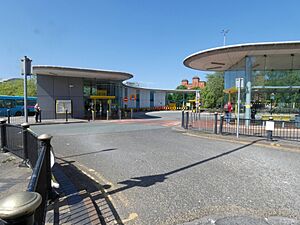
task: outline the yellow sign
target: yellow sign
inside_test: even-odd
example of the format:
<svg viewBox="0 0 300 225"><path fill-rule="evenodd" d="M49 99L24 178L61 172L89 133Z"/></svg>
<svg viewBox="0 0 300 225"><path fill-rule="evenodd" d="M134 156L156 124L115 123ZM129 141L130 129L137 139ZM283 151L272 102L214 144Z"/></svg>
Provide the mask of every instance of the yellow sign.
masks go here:
<svg viewBox="0 0 300 225"><path fill-rule="evenodd" d="M90 99L104 99L102 100L110 99L114 99L117 97L113 96L90 96Z"/></svg>
<svg viewBox="0 0 300 225"><path fill-rule="evenodd" d="M107 96L107 90L97 90L97 95L100 96Z"/></svg>

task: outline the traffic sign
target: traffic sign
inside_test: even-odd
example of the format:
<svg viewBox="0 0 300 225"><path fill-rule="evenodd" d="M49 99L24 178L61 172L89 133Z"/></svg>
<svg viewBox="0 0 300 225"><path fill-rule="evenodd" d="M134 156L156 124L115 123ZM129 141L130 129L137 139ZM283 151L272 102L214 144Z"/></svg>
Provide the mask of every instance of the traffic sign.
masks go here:
<svg viewBox="0 0 300 225"><path fill-rule="evenodd" d="M244 88L244 78L236 78L236 88Z"/></svg>

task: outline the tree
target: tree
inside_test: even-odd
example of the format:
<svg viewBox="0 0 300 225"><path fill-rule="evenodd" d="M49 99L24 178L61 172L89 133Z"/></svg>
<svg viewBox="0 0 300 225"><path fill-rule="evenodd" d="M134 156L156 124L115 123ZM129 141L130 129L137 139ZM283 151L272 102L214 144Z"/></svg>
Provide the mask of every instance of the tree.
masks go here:
<svg viewBox="0 0 300 225"><path fill-rule="evenodd" d="M184 93L170 93L169 95L168 93L168 98L169 102L176 103L177 106L183 105L182 104L184 97ZM187 89L187 87L183 85L179 85L181 86L177 86L176 89L183 90Z"/></svg>
<svg viewBox="0 0 300 225"><path fill-rule="evenodd" d="M0 83L0 95L20 96L22 96L24 95L23 84L23 79L19 78L21 79L16 79L5 81ZM27 90L28 96L36 96L37 92L36 84L36 80L34 76L33 78L27 80Z"/></svg>
<svg viewBox="0 0 300 225"><path fill-rule="evenodd" d="M208 108L215 108L220 106L223 105L224 97L224 92L223 94L224 86L224 78L222 73L220 73L216 72L216 73L206 75L207 80L205 88L203 89L202 96L204 100L204 106Z"/></svg>

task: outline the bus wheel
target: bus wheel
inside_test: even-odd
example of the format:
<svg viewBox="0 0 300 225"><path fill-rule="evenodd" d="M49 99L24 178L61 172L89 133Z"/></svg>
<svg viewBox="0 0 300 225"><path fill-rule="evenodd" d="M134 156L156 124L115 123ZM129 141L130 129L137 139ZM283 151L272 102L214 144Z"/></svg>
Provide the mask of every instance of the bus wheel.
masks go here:
<svg viewBox="0 0 300 225"><path fill-rule="evenodd" d="M21 116L23 114L19 111L18 110L15 114L15 116Z"/></svg>

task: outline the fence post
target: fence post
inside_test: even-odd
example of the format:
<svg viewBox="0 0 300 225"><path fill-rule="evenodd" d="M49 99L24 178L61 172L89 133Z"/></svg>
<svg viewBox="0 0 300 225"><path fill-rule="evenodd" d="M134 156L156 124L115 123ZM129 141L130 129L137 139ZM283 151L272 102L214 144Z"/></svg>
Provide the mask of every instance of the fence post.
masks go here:
<svg viewBox="0 0 300 225"><path fill-rule="evenodd" d="M189 113L187 110L186 115L186 120L185 129L188 129L189 119Z"/></svg>
<svg viewBox="0 0 300 225"><path fill-rule="evenodd" d="M68 122L68 110L66 108L66 113L65 114L66 118L66 122Z"/></svg>
<svg viewBox="0 0 300 225"><path fill-rule="evenodd" d="M21 125L23 129L23 133L22 138L23 146L24 156L23 160L19 166L22 167L26 167L31 168L31 167L28 155L28 148L27 137L28 131L27 129L31 126L27 123L22 123Z"/></svg>
<svg viewBox="0 0 300 225"><path fill-rule="evenodd" d="M184 110L182 110L182 116L181 123L181 127L184 128Z"/></svg>
<svg viewBox="0 0 300 225"><path fill-rule="evenodd" d="M42 149L44 146L44 148L46 152L45 156L46 164L46 185L48 190L48 194L50 194L52 193L51 180L51 170L50 155L51 145L50 143L52 136L48 134L43 134L39 136L38 135L38 140L40 141Z"/></svg>
<svg viewBox="0 0 300 225"><path fill-rule="evenodd" d="M220 117L220 122L219 133L222 134L223 134L223 125L224 117L223 113Z"/></svg>
<svg viewBox="0 0 300 225"><path fill-rule="evenodd" d="M10 117L11 117L10 113L10 109L7 109L7 117L8 117L7 121L10 125Z"/></svg>
<svg viewBox="0 0 300 225"><path fill-rule="evenodd" d="M0 145L1 149L0 148L1 152L7 152L4 148L6 145L6 128L5 123L6 125L6 119L1 119L0 122L1 128L0 126L1 130L1 147Z"/></svg>
<svg viewBox="0 0 300 225"><path fill-rule="evenodd" d="M42 198L40 194L36 192L19 192L12 194L5 197L0 200L0 217L4 222L4 224L9 225L11 224L16 225L34 225L35 223L34 218L34 214L35 210L39 207L42 201Z"/></svg>
<svg viewBox="0 0 300 225"><path fill-rule="evenodd" d="M215 119L214 130L214 134L217 134L217 126L218 116L218 112L215 112L214 115Z"/></svg>

